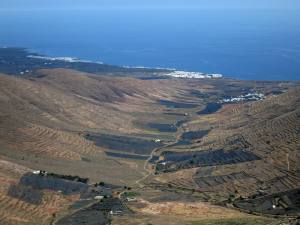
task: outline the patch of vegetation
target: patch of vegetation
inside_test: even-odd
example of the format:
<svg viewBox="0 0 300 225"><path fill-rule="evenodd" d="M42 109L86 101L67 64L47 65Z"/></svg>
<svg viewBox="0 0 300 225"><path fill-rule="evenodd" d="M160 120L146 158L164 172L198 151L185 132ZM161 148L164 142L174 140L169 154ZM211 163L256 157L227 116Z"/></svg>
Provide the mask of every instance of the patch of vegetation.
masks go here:
<svg viewBox="0 0 300 225"><path fill-rule="evenodd" d="M193 103L177 102L165 100L159 100L158 102L162 105L166 106L168 108L185 108L189 109L191 108L195 108L199 105L194 103Z"/></svg>
<svg viewBox="0 0 300 225"><path fill-rule="evenodd" d="M85 162L91 162L91 159L84 157L82 157L81 160Z"/></svg>
<svg viewBox="0 0 300 225"><path fill-rule="evenodd" d="M48 173L47 176L51 176L57 178L65 179L67 180L74 181L78 182L85 183L85 184L89 182L87 181L90 179L86 178L82 178L78 176L66 175L57 174L53 173Z"/></svg>
<svg viewBox="0 0 300 225"><path fill-rule="evenodd" d="M38 205L42 203L43 196L43 192L39 190L34 189L31 187L29 187L21 185L10 185L10 187L8 191L8 196L18 199L19 199L28 203Z"/></svg>
<svg viewBox="0 0 300 225"><path fill-rule="evenodd" d="M298 215L299 210L300 194L300 188L282 192L275 193L271 195L263 196L262 197L262 193L257 193L251 196L247 199L241 200L237 200L233 202L234 206L252 212L262 213L276 215Z"/></svg>
<svg viewBox="0 0 300 225"><path fill-rule="evenodd" d="M128 152L138 154L150 154L154 148L156 148L162 146L162 145L163 144L154 142L152 139L148 139L133 137L116 135L108 134L88 134L90 135L85 135L85 138L91 141L92 141L98 146L110 149L111 150L115 150ZM111 152L105 152L110 156L116 156L116 153L115 154ZM117 156L129 156L127 155L123 155L119 154Z"/></svg>
<svg viewBox="0 0 300 225"><path fill-rule="evenodd" d="M210 166L221 165L232 164L250 161L258 160L261 158L251 152L249 152L239 149L229 151L225 151L222 149L217 149L219 150L207 151L180 152L165 151L163 153L164 161L159 161L156 167L156 172L170 172L186 168L190 168L202 166ZM169 162L164 164L163 162Z"/></svg>
<svg viewBox="0 0 300 225"><path fill-rule="evenodd" d="M131 190L133 188L126 186L122 187L126 190Z"/></svg>
<svg viewBox="0 0 300 225"><path fill-rule="evenodd" d="M222 108L222 104L213 102L214 103L208 103L206 107L206 108L201 111L197 112L198 115L202 115L211 114L216 112L220 109Z"/></svg>
<svg viewBox="0 0 300 225"><path fill-rule="evenodd" d="M87 191L88 187L87 183L86 185L87 180L84 179L86 178L79 178L76 176L71 176L54 174L50 173L46 174L46 172L44 173L40 173L39 175L31 173L25 173L20 179L19 184L23 186L30 187L33 189L38 190L48 190L57 191L65 195L80 194L81 194Z"/></svg>
<svg viewBox="0 0 300 225"><path fill-rule="evenodd" d="M234 218L232 219L207 219L191 223L194 225L265 225L275 220L268 218Z"/></svg>
<svg viewBox="0 0 300 225"><path fill-rule="evenodd" d="M105 183L102 181L98 182L100 183L95 183L94 185L95 187L100 186L105 186Z"/></svg>
<svg viewBox="0 0 300 225"><path fill-rule="evenodd" d="M124 192L122 195L122 197L127 198L131 198L141 195L139 193L135 192Z"/></svg>
<svg viewBox="0 0 300 225"><path fill-rule="evenodd" d="M148 126L149 128L157 130L161 132L177 132L177 128L174 124L160 123L149 123Z"/></svg>

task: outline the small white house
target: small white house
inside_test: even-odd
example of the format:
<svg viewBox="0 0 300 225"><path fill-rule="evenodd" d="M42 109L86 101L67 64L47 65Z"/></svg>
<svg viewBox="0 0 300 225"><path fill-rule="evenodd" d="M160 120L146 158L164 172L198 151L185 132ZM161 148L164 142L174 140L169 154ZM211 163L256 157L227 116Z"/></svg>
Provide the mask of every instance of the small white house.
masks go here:
<svg viewBox="0 0 300 225"><path fill-rule="evenodd" d="M128 202L132 202L136 201L136 198L132 197L128 197L127 200Z"/></svg>
<svg viewBox="0 0 300 225"><path fill-rule="evenodd" d="M96 200L100 200L104 198L104 196L95 196L94 199Z"/></svg>
<svg viewBox="0 0 300 225"><path fill-rule="evenodd" d="M162 164L164 166L168 163L166 162L162 162L159 164Z"/></svg>

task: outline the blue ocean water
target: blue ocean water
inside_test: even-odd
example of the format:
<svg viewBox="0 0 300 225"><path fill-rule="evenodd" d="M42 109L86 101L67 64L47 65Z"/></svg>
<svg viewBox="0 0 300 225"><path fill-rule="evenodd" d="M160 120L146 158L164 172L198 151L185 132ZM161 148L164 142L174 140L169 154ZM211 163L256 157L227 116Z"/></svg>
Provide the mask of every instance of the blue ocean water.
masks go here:
<svg viewBox="0 0 300 225"><path fill-rule="evenodd" d="M182 70L212 73L221 73L228 76L244 79L279 80L300 80L300 13L296 11L265 10L219 10L179 9L132 9L48 10L0 10L0 46L19 47L24 47L49 56L70 56L118 65L174 68Z"/></svg>

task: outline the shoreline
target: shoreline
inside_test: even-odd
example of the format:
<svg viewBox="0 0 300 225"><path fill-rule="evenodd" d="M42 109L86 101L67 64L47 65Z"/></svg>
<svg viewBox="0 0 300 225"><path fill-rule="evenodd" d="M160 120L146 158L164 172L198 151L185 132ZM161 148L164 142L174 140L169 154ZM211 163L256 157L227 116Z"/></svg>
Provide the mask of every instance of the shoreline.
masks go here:
<svg viewBox="0 0 300 225"><path fill-rule="evenodd" d="M244 78L225 75L218 73L212 73L196 72L181 70L174 68L155 67L137 66L115 65L104 62L84 59L79 58L71 56L49 56L45 54L40 53L36 50L23 47L4 46L4 45L0 47L0 51L2 50L21 51L26 54L27 59L30 59L44 61L48 61L45 65L49 64L44 68L48 68L51 62L56 63L65 68L63 64L66 63L73 64L70 69L74 68L73 69L81 71L80 66L73 66L76 64L88 64L84 66L87 67L89 64L92 68L96 66L110 68L109 70L104 72L110 72L112 76L115 72L117 77L119 75L124 76L124 74L119 74L127 72L136 73L140 72L148 74L148 78L145 74L139 78L152 79L158 79L158 77L164 78L195 79L228 79L245 81L249 81L272 82L299 82L300 80L294 79L293 80L287 79L288 80L280 79L250 79ZM87 69L82 72L90 72L92 73L103 72L99 70L95 71ZM16 74L8 72L8 74L15 75L25 75L23 74L19 74L23 72L19 70ZM0 72L3 72L1 62L0 60ZM133 74L132 77L140 77L136 74ZM131 76L129 73L125 76ZM49 67L51 68L57 68L59 67ZM3 62L3 56L2 59Z"/></svg>
<svg viewBox="0 0 300 225"><path fill-rule="evenodd" d="M37 51L22 47L15 47L1 46L0 49L20 50L27 54L26 57L28 58L53 62L58 61L58 62L73 63L78 63L97 64L105 66L110 66L117 67L125 69L129 69L137 70L135 69L147 70L151 70L164 71L164 75L170 77L178 78L195 79L202 79L206 78L210 79L214 78L216 79L225 78L222 74L218 73L207 73L182 70L179 70L175 68L152 67L142 66L130 66L122 65L124 66L114 65L100 61L96 61L78 58L73 56L48 56L44 54L42 54Z"/></svg>

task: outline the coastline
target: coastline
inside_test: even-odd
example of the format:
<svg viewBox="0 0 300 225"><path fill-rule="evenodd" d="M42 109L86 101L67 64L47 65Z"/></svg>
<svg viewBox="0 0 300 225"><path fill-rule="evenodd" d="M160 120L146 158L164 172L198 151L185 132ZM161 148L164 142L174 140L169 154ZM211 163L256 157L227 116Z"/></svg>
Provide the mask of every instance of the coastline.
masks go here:
<svg viewBox="0 0 300 225"><path fill-rule="evenodd" d="M50 66L51 68L56 66L61 66L72 67L71 65L81 64L82 65L97 66L110 67L116 69L134 71L152 72L152 75L157 76L157 75L161 76L178 78L193 79L219 79L224 78L222 74L209 73L197 72L178 70L174 68L147 67L141 66L120 66L107 64L102 62L83 59L71 56L60 56L52 57L45 55L39 53L22 47L13 47L1 46L0 51L5 50L11 52L17 52L21 53L24 61L30 60L35 61L47 68ZM22 75L32 72L32 68L24 68L21 70L17 71L17 74ZM2 60L0 66L0 72L2 64L4 64L9 61L4 58L6 57L2 55ZM20 56L18 56L18 57L20 61ZM115 70L110 72L116 72ZM65 66L64 64L69 64ZM23 66L26 67L26 65Z"/></svg>
<svg viewBox="0 0 300 225"><path fill-rule="evenodd" d="M156 67L116 65L110 64L105 62L88 60L70 56L48 56L37 51L23 47L0 46L0 72L6 73L12 75L23 75L32 69L53 68L66 68L73 69L85 72L96 73L104 73L111 76L130 76L145 79L167 79L171 78L186 79L226 79L250 81L273 82L299 82L299 79L250 79L233 76L225 75L218 73L212 73L194 72L175 69L177 68L168 68ZM17 59L16 62L20 63L20 59L27 61L22 65L14 65L20 68L12 68L8 69L7 65L2 64L8 56L2 54L3 51L22 53L16 59L14 55L8 60L12 62ZM33 66L34 63L37 63L37 66ZM26 68L30 64L30 68Z"/></svg>

